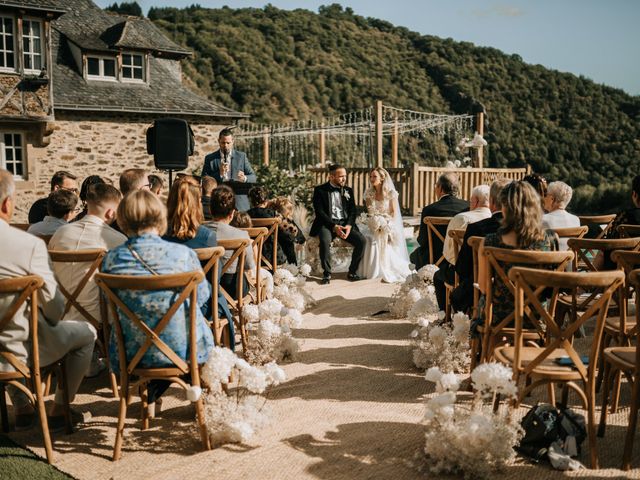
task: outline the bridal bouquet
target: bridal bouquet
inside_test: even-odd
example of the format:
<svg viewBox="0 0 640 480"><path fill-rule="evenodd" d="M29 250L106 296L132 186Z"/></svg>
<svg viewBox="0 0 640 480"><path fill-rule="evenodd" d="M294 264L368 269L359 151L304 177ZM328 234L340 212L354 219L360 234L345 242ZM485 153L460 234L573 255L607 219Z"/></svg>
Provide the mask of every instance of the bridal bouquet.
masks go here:
<svg viewBox="0 0 640 480"><path fill-rule="evenodd" d="M374 237L375 238L387 238L389 243L394 243L396 240L396 233L393 227L393 221L391 216L387 214L375 213L368 213L362 212L356 221L366 226Z"/></svg>
<svg viewBox="0 0 640 480"><path fill-rule="evenodd" d="M409 275L392 296L389 306L391 314L394 318L404 318L408 316L410 310L417 301L424 297L428 297L435 302L435 290L433 284L433 276L438 269L436 265L426 265L418 271Z"/></svg>
<svg viewBox="0 0 640 480"><path fill-rule="evenodd" d="M417 327L410 333L410 341L413 348L412 354L414 363L418 368L425 369L431 367L438 367L446 371L462 373L467 372L470 364L469 343L470 319L466 314L459 312L452 316L452 324L441 325L431 320L434 314L422 315L423 310L429 311L429 307L423 307L425 297L414 304L410 312L410 317L414 310L418 310L422 313L417 318Z"/></svg>
<svg viewBox="0 0 640 480"><path fill-rule="evenodd" d="M214 346L207 361L202 370L202 380L209 387L204 393L204 406L205 424L213 445L244 442L250 439L257 429L265 425L269 419L265 406L266 400L262 395L268 387L277 385L285 380L284 371L273 362L260 367L252 366L244 360L239 358L229 349ZM230 383L231 374L236 380L235 389Z"/></svg>
<svg viewBox="0 0 640 480"><path fill-rule="evenodd" d="M245 356L251 365L261 365L273 361L291 360L299 349L298 342L292 337L291 329L300 327L303 321L301 311L286 306L279 300L274 298L262 301L259 305L250 304L244 306L242 312L247 324L248 337L247 342L247 350Z"/></svg>
<svg viewBox="0 0 640 480"><path fill-rule="evenodd" d="M435 474L443 473L463 476L467 479L472 478L490 478L495 470L499 470L515 457L514 446L518 444L522 436L522 430L518 422L512 418L512 409L508 406L494 412L491 404L495 395L499 394L509 398L517 394L516 386L512 379L512 372L510 368L498 363L480 364L473 372L471 378L476 392L470 405L456 404L456 393L459 387L459 381L455 373L444 373L437 367L431 367L426 374L426 380L436 383L436 395L427 401L424 422L427 428L425 450L429 470Z"/></svg>

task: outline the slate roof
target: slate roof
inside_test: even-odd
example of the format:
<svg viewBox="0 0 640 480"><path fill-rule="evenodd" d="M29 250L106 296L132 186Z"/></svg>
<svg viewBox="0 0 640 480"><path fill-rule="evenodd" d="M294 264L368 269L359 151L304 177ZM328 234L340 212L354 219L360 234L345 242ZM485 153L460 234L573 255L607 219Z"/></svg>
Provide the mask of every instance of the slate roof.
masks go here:
<svg viewBox="0 0 640 480"><path fill-rule="evenodd" d="M231 118L242 118L248 115L216 104L186 88L167 64L187 56L191 52L168 39L160 30L147 19L117 15L103 11L90 0L63 0L68 12L53 22L52 37L52 57L54 61L52 76L54 101L54 110L100 111L184 115ZM135 83L85 80L71 52L68 41L71 41L83 50L93 52L110 52L115 55L122 48L151 52L149 59L148 83Z"/></svg>
<svg viewBox="0 0 640 480"><path fill-rule="evenodd" d="M33 10L37 10L49 12L55 12L62 13L66 11L64 7L64 2L57 0L0 0L0 6L23 8Z"/></svg>

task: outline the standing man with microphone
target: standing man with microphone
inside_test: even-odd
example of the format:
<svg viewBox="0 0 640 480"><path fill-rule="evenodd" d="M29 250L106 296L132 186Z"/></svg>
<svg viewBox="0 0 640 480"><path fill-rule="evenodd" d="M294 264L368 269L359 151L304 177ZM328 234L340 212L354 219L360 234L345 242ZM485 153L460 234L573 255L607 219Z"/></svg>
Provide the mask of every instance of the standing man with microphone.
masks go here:
<svg viewBox="0 0 640 480"><path fill-rule="evenodd" d="M233 181L247 183L256 183L256 176L244 152L238 151L233 148L234 139L231 129L225 128L219 133L219 150L210 154L205 157L202 176L209 176L215 178L218 183ZM250 206L248 198L246 194L236 194L236 209L241 212L248 210Z"/></svg>

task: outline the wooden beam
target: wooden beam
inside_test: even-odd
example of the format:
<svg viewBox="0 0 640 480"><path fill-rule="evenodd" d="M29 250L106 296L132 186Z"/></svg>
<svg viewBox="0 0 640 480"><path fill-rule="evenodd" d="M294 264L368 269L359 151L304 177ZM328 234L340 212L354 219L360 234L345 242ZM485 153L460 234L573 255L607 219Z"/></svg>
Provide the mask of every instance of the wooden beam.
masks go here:
<svg viewBox="0 0 640 480"><path fill-rule="evenodd" d="M484 138L484 112L479 112L476 116L476 132ZM476 148L476 164L475 166L479 168L483 168L483 158L484 154L482 145Z"/></svg>
<svg viewBox="0 0 640 480"><path fill-rule="evenodd" d="M267 166L269 165L269 131L268 127L264 129L263 140L263 163L266 167Z"/></svg>
<svg viewBox="0 0 640 480"><path fill-rule="evenodd" d="M375 118L376 122L376 163L378 167L383 167L383 143L382 108L382 101L378 100L375 105L376 109L376 114Z"/></svg>
<svg viewBox="0 0 640 480"><path fill-rule="evenodd" d="M320 165L323 169L326 165L326 147L325 140L326 142L325 132L322 124L321 129L319 136L319 155Z"/></svg>
<svg viewBox="0 0 640 480"><path fill-rule="evenodd" d="M394 123L394 128L392 138L392 168L398 168L398 151L399 129L397 115L396 115Z"/></svg>

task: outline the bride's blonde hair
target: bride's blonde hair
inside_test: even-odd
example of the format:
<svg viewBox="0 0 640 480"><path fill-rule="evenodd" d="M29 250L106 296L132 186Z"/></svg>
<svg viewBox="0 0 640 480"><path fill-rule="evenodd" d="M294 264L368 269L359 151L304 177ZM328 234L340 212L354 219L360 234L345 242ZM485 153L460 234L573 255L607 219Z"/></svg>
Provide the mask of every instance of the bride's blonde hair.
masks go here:
<svg viewBox="0 0 640 480"><path fill-rule="evenodd" d="M383 168L378 166L373 168L369 173L377 172L381 179L383 195L387 196L390 192L390 190L385 184L386 178L390 177L389 172ZM370 184L369 190L373 193L375 193L375 188Z"/></svg>

